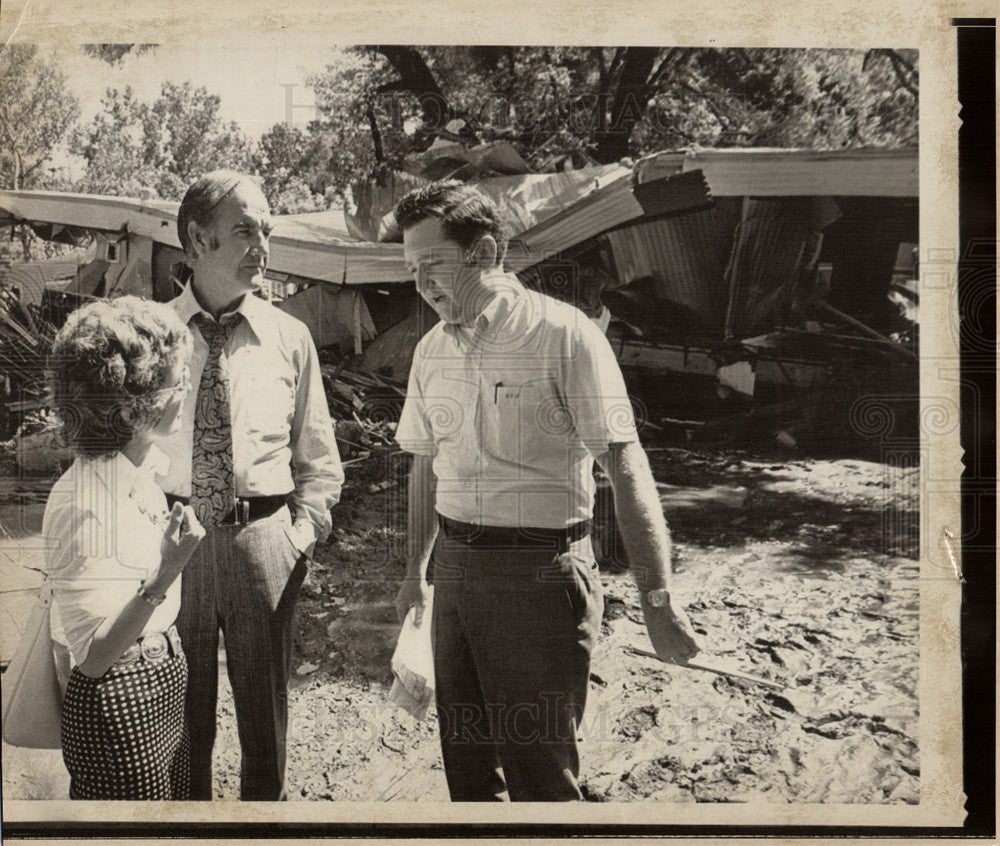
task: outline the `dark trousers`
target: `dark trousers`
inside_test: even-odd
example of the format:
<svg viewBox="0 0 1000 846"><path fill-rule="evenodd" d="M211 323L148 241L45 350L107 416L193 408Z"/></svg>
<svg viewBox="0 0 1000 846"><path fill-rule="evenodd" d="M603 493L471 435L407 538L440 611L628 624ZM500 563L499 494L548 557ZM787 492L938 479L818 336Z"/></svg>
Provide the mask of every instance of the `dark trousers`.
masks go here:
<svg viewBox="0 0 1000 846"><path fill-rule="evenodd" d="M224 635L228 673L233 692L242 755L241 774L241 800L276 800L285 798L287 707L287 685L290 669L296 600L308 566L308 558L297 551L285 531L290 527L290 512L284 506L272 515L239 527L211 527L182 574L182 603L177 625L189 662L189 675L185 712L191 743L191 799L212 799L212 752L216 730L219 631Z"/></svg>
<svg viewBox="0 0 1000 846"><path fill-rule="evenodd" d="M560 547L517 544L502 548L454 539L441 529L433 553L435 671L437 708L444 766L452 801L503 801L505 791L511 801L581 800L576 733L584 711L589 678L590 656L600 630L603 607L601 583L588 536Z"/></svg>

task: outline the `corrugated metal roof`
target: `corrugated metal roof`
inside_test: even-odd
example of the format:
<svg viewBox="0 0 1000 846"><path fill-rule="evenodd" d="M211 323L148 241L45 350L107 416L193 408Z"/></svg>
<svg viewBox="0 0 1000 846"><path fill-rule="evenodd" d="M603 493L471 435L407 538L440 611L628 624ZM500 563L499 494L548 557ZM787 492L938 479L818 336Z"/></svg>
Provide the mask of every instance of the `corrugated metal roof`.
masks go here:
<svg viewBox="0 0 1000 846"><path fill-rule="evenodd" d="M643 277L653 277L657 296L682 304L699 314L706 321L721 326L724 319L728 296L724 275L740 213L740 201L725 200L704 211L626 226L608 233L619 278L624 284Z"/></svg>
<svg viewBox="0 0 1000 846"><path fill-rule="evenodd" d="M642 217L643 209L632 193L633 177L641 185L682 172L702 170L713 197L772 196L850 196L916 197L918 192L918 162L916 150L884 151L862 150L835 151L732 149L655 154L640 161L634 168L615 164L555 174L530 174L484 180L478 184L512 214L516 236L508 255L508 268L517 272L594 236ZM350 236L342 211L279 217L271 248L271 267L279 272L345 284L409 282L400 244L361 241ZM127 230L179 248L175 224L178 203L50 192L0 192L0 220L35 220L116 232ZM653 239L656 248L643 247L647 257L628 259L646 270L629 270L628 274L653 275L664 285L664 293L703 312L716 312L714 285L718 261L714 245L707 256L696 256L685 244L720 234L724 222L706 211L655 223L645 234L613 235L623 257L628 239Z"/></svg>
<svg viewBox="0 0 1000 846"><path fill-rule="evenodd" d="M733 284L725 286L733 292L726 322L726 337L744 337L752 332L761 331L783 320L803 286L811 287L811 280L802 278L804 269L816 260L822 240L822 231L842 214L835 201L825 197L791 198L748 198L742 201L743 211L727 277Z"/></svg>
<svg viewBox="0 0 1000 846"><path fill-rule="evenodd" d="M919 193L919 166L917 150L845 150L831 151L744 149L691 151L684 156L683 171L702 170L714 196L850 196L917 197Z"/></svg>
<svg viewBox="0 0 1000 846"><path fill-rule="evenodd" d="M333 211L314 214L275 216L275 229L270 245L269 269L275 271L338 284L375 284L408 283L412 280L404 267L401 244L385 244L360 241L348 235L342 212ZM176 228L176 216L179 203L174 202L37 191L1 191L0 208L19 220L46 221L111 232L126 232L146 236L159 243L180 249Z"/></svg>
<svg viewBox="0 0 1000 846"><path fill-rule="evenodd" d="M150 237L159 242L179 247L175 223L178 203L159 200L143 200L95 195L42 191L0 191L0 207L17 220L40 221L111 232L130 231Z"/></svg>
<svg viewBox="0 0 1000 846"><path fill-rule="evenodd" d="M508 251L507 267L514 272L522 270L605 231L642 215L642 208L631 192L631 169L621 168L622 173L616 173L604 184L600 184L564 209L518 235Z"/></svg>

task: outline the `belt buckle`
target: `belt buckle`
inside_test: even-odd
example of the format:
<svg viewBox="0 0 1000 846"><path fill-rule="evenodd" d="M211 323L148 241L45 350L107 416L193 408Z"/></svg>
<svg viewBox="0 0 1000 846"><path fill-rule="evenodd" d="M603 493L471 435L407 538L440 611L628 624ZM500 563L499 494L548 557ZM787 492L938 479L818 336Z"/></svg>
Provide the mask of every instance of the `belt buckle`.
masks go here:
<svg viewBox="0 0 1000 846"><path fill-rule="evenodd" d="M161 633L154 633L143 638L139 646L143 657L147 660L153 662L159 661L166 657L168 653L168 645L166 637Z"/></svg>
<svg viewBox="0 0 1000 846"><path fill-rule="evenodd" d="M222 527L243 526L250 522L250 503L249 499L236 497L234 501L234 506L231 512L233 520L221 522L218 526Z"/></svg>

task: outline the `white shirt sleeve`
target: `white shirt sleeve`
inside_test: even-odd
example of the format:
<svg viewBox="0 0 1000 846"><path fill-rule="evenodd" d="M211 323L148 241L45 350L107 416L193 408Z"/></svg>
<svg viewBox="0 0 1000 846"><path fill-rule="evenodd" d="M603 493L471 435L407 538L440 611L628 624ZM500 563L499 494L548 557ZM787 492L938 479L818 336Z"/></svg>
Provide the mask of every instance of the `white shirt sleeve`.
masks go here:
<svg viewBox="0 0 1000 846"><path fill-rule="evenodd" d="M114 619L134 596L141 581L149 577L158 566L163 529L135 508L133 500L122 491L90 497L91 507L79 501L84 492L103 490L86 471L77 469L82 474L67 486L61 479L50 495L43 521L43 534L46 545L46 567L53 593L51 633L54 640L68 647L74 663L78 665L86 659L94 633L107 618ZM180 607L180 579L168 590L165 602L154 611L143 630L143 634L163 631L173 623ZM158 506L165 509L162 491L155 490Z"/></svg>
<svg viewBox="0 0 1000 846"><path fill-rule="evenodd" d="M394 438L404 451L416 454L433 456L436 452L434 437L428 422L426 404L420 381L419 373L423 344L417 344L409 376L406 397Z"/></svg>
<svg viewBox="0 0 1000 846"><path fill-rule="evenodd" d="M638 437L632 406L617 360L605 336L592 321L580 321L570 335L570 347L563 361L562 387L567 408L580 438L590 453L596 457L606 452L610 444L637 441Z"/></svg>
<svg viewBox="0 0 1000 846"><path fill-rule="evenodd" d="M328 536L332 526L330 508L338 502L345 478L324 391L318 355L311 337L303 324L301 338L300 369L296 386L294 412L290 433L291 467L294 488L289 497L293 518L308 518L315 528L317 538L321 543Z"/></svg>

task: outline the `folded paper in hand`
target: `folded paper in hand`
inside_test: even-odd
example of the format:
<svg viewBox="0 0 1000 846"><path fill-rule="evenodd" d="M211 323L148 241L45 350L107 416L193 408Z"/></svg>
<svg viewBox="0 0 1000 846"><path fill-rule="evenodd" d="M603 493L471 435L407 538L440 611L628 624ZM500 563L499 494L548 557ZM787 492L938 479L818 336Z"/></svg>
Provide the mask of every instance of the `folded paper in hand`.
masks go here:
<svg viewBox="0 0 1000 846"><path fill-rule="evenodd" d="M390 702L395 703L419 720L423 720L434 701L434 683L433 650L431 638L431 628L433 588L424 610L421 624L418 628L414 623L415 608L411 607L404 621L391 662L394 678L388 697Z"/></svg>

